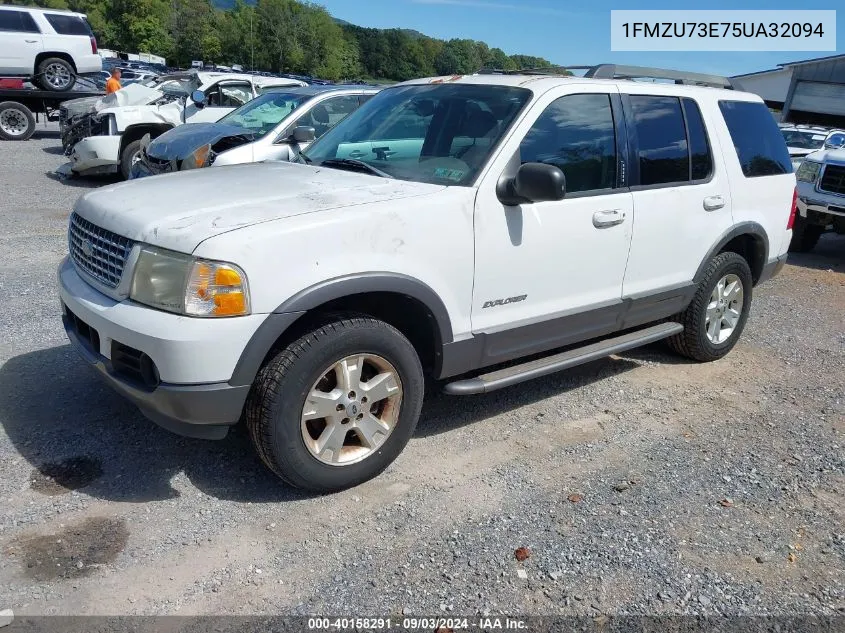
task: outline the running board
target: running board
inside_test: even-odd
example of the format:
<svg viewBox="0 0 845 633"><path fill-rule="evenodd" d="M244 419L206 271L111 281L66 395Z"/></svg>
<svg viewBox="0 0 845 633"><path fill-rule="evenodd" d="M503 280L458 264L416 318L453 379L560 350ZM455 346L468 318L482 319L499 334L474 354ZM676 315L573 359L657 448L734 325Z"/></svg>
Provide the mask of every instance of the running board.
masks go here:
<svg viewBox="0 0 845 633"><path fill-rule="evenodd" d="M518 365L498 370L487 374L450 383L445 386L444 392L451 395L467 395L487 393L522 382L547 375L664 339L682 332L684 328L680 323L667 322L571 350Z"/></svg>

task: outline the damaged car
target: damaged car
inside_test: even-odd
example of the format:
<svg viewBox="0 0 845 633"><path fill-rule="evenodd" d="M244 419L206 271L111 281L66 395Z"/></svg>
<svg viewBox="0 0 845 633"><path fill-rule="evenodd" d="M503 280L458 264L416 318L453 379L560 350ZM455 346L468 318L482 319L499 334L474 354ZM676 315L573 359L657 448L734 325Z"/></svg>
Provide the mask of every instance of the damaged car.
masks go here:
<svg viewBox="0 0 845 633"><path fill-rule="evenodd" d="M155 139L145 136L141 143L140 157L133 165L130 178L136 178L189 169L257 162L269 160L290 161L315 138L319 137L342 120L378 92L380 88L361 86L310 86L295 88L274 88L212 123L192 123L169 130Z"/></svg>
<svg viewBox="0 0 845 633"><path fill-rule="evenodd" d="M78 175L121 174L125 179L129 177L132 165L139 158L141 141L146 135L154 138L179 125L189 122L212 122L248 102L268 88L306 86L304 82L294 79L226 73L188 71L160 76L146 82L129 85L110 95L73 100L64 103L60 112L61 137L65 154L70 158L70 171Z"/></svg>

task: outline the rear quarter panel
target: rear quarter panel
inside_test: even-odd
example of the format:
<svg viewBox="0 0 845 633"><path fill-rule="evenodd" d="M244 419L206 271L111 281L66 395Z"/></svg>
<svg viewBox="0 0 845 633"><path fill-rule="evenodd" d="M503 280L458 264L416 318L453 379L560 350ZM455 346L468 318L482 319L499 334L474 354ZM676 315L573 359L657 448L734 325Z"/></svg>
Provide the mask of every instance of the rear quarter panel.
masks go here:
<svg viewBox="0 0 845 633"><path fill-rule="evenodd" d="M722 116L715 116L716 128L723 149L722 153L729 179L731 191L733 220L735 225L745 222L754 222L763 227L770 243L767 257L769 261L787 252L792 232L786 229L790 213L796 181L794 173L790 173L770 176L745 177L730 132ZM717 99L756 102L762 102L757 96L742 92L732 93L725 92ZM714 106L718 109L718 100Z"/></svg>

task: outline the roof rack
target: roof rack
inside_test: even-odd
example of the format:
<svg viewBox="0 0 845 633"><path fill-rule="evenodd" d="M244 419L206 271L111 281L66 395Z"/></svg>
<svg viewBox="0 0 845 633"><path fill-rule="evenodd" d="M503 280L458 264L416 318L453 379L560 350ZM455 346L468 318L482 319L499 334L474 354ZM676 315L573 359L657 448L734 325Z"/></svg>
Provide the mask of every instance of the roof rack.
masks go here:
<svg viewBox="0 0 845 633"><path fill-rule="evenodd" d="M724 76L648 67L611 64L600 64L592 66L555 66L543 68L532 68L510 71L491 69L481 69L478 74L495 74L560 75L571 75L573 70L581 70L585 71L582 76L586 78L607 79L665 79L672 80L675 84L696 85L730 89L734 88L730 79Z"/></svg>

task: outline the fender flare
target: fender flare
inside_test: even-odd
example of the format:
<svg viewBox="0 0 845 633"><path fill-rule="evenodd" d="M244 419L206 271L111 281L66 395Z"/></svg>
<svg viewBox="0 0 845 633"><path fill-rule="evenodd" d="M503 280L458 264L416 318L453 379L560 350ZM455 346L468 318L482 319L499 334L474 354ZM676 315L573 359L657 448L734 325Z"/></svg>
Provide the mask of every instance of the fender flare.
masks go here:
<svg viewBox="0 0 845 633"><path fill-rule="evenodd" d="M369 272L338 277L318 283L295 294L278 306L265 320L247 343L236 366L229 384L234 386L251 385L267 355L281 336L304 314L331 301L354 295L377 292L391 293L410 297L425 306L433 316L438 350L444 345L453 341L453 332L448 312L441 298L430 286L415 278L403 274L384 272Z"/></svg>
<svg viewBox="0 0 845 633"><path fill-rule="evenodd" d="M697 285L699 283L709 262L733 239L742 235L751 235L762 242L763 250L763 254L761 270L767 263L770 250L768 237L764 228L757 222L747 221L749 222L743 222L732 227L722 235L710 249L698 268L695 274L693 281Z"/></svg>

